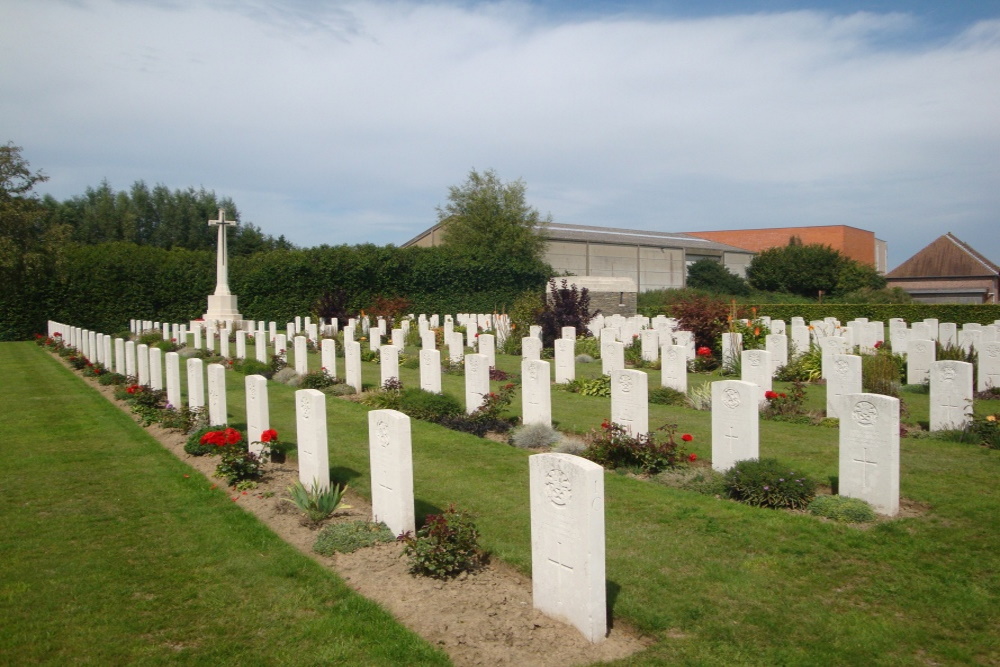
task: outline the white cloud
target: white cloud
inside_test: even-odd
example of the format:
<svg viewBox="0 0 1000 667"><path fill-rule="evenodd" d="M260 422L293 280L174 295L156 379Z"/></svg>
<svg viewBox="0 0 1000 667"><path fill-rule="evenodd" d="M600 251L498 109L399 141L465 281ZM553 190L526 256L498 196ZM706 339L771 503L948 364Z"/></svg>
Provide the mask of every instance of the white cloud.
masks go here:
<svg viewBox="0 0 1000 667"><path fill-rule="evenodd" d="M530 200L560 221L676 231L798 224L848 224L872 230L888 241L893 265L949 229L1000 262L1000 242L992 232L998 207L1000 21L982 21L950 40L925 43L907 39L920 31L919 19L902 14L792 12L677 20L635 15L559 19L517 2L466 5L407 2L347 2L317 10L308 2L126 3L97 0L79 3L15 2L0 28L0 61L17 65L0 68L0 113L11 139L25 146L28 159L51 175L50 191L65 198L106 177L120 189L139 179L181 187L201 185L236 199L247 219L302 244L405 241L435 220L434 206L473 168L496 168L503 178L525 178Z"/></svg>

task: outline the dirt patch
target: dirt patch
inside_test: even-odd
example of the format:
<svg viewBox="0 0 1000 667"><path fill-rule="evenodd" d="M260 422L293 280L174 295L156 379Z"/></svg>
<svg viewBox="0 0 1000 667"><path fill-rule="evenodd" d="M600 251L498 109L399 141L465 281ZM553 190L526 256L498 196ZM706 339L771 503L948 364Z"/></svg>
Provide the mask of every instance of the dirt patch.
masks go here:
<svg viewBox="0 0 1000 667"><path fill-rule="evenodd" d="M321 564L334 570L356 591L388 609L398 621L447 653L456 665L521 665L555 667L566 665L580 665L623 658L645 648L650 643L618 622L603 643L591 644L576 629L540 614L532 607L531 580L496 560L476 573L445 581L410 575L399 544L386 544L328 558L311 551L318 532L287 499L286 489L297 481L297 468L287 464L267 464L265 476L256 489L245 492L229 490L230 498L269 526L278 536ZM213 484L225 489L225 482L212 476L219 459L212 457L195 457L184 452L185 436L153 424L146 430L172 453L204 475ZM371 519L371 508L368 501L348 490L344 502L351 507L337 512L328 522ZM101 386L93 378L82 378L127 413L131 414L126 404L114 400L112 387Z"/></svg>

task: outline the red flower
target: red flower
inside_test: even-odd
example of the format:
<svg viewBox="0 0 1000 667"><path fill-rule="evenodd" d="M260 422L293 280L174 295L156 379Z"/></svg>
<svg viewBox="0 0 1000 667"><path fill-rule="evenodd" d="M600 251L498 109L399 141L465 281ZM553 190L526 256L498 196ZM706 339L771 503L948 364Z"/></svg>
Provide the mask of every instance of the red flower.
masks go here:
<svg viewBox="0 0 1000 667"><path fill-rule="evenodd" d="M689 442L693 440L693 436L690 434L686 433L681 436L682 441L687 442Z"/></svg>
<svg viewBox="0 0 1000 667"><path fill-rule="evenodd" d="M689 462L693 462L697 460L697 456L695 453L691 453L688 458Z"/></svg>
<svg viewBox="0 0 1000 667"><path fill-rule="evenodd" d="M601 427L602 429L606 429L610 428L610 424L608 420L606 419L602 422Z"/></svg>
<svg viewBox="0 0 1000 667"><path fill-rule="evenodd" d="M710 348L706 346L701 346L703 347L698 348L697 353L696 351L697 356L704 357L708 357L712 355L712 352Z"/></svg>
<svg viewBox="0 0 1000 667"><path fill-rule="evenodd" d="M883 343L883 341L877 341L874 345L875 349L878 349L882 347Z"/></svg>
<svg viewBox="0 0 1000 667"><path fill-rule="evenodd" d="M242 438L242 436L238 430L231 428L226 428L223 434L224 436L225 444L235 444L239 442Z"/></svg>
<svg viewBox="0 0 1000 667"><path fill-rule="evenodd" d="M275 429L268 429L263 431L261 435L261 443L267 443L278 439L278 435Z"/></svg>
<svg viewBox="0 0 1000 667"><path fill-rule="evenodd" d="M787 398L787 394L785 393L781 393L777 395L781 398Z"/></svg>
<svg viewBox="0 0 1000 667"><path fill-rule="evenodd" d="M764 397L769 400L770 400L774 399L778 397L778 393L770 390L769 390L765 392Z"/></svg>

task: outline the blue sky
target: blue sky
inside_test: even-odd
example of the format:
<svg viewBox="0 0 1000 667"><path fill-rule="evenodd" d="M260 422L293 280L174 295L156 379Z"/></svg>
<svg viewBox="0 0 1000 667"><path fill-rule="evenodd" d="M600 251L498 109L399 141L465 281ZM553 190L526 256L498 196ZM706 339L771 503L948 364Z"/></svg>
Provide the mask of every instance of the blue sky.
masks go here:
<svg viewBox="0 0 1000 667"><path fill-rule="evenodd" d="M436 208L471 169L495 169L504 180L525 179L529 202L558 222L678 232L780 226L846 224L872 231L888 243L890 269L949 230L1000 264L1000 2L569 2L308 2L304 0L146 0L7 0L0 9L0 141L14 140L31 164L51 177L40 189L62 200L106 180L118 190L140 180L173 188L204 187L238 202L243 219L301 245L404 242L436 222Z"/></svg>

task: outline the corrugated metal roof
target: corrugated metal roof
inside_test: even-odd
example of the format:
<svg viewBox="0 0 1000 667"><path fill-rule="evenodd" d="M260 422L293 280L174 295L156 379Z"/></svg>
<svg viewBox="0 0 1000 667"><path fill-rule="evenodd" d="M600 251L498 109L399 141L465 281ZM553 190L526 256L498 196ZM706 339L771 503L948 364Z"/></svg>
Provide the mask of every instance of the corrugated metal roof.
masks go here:
<svg viewBox="0 0 1000 667"><path fill-rule="evenodd" d="M688 234L578 225L558 223L550 223L546 228L546 237L552 241L572 241L652 246L682 248L693 251L704 250L731 252L745 254L755 254L751 251L693 236Z"/></svg>
<svg viewBox="0 0 1000 667"><path fill-rule="evenodd" d="M892 271L886 274L886 278L970 277L997 276L1000 272L999 267L949 232L934 241Z"/></svg>

